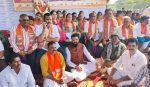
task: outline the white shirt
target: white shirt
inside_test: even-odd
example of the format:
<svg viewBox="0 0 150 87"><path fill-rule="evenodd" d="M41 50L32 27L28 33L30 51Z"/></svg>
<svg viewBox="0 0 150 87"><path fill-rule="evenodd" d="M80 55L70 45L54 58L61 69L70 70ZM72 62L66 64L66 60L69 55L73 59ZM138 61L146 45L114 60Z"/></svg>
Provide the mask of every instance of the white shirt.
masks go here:
<svg viewBox="0 0 150 87"><path fill-rule="evenodd" d="M96 38L93 40L96 40L94 41L99 40L100 36L100 34L98 33L103 32L103 28L100 28L101 25L99 21L98 23L98 29L96 29ZM84 32L88 33L89 23L89 21L87 21L84 26ZM92 38L95 32L95 24L92 24L92 34L91 36Z"/></svg>
<svg viewBox="0 0 150 87"><path fill-rule="evenodd" d="M4 47L2 41L0 39L0 52L4 51ZM0 59L4 59L4 57L0 58Z"/></svg>
<svg viewBox="0 0 150 87"><path fill-rule="evenodd" d="M100 28L104 30L104 20L103 18L100 22ZM114 26L115 26L114 30L118 27L118 23L116 19L114 19ZM108 32L111 32L110 31L110 24L111 24L109 20L108 23ZM109 33L108 34L108 36L110 36Z"/></svg>
<svg viewBox="0 0 150 87"><path fill-rule="evenodd" d="M147 60L144 54L142 53L138 50L137 50L135 54L130 57L129 50L126 50L122 55L117 61L114 65L113 67L117 69L119 69L120 66L123 65L123 72L126 76L127 75L132 79L134 79L136 75L136 74L142 66L147 64Z"/></svg>
<svg viewBox="0 0 150 87"><path fill-rule="evenodd" d="M57 25L52 25L52 32L51 37L54 38L60 38L60 37ZM42 24L40 25L36 25L35 27L36 35L37 37L41 35L43 30L43 25ZM46 29L46 37L48 37L49 29ZM58 42L56 42L57 47L56 45L57 49L56 47L57 50L60 46ZM48 50L43 47L42 49L46 50Z"/></svg>
<svg viewBox="0 0 150 87"><path fill-rule="evenodd" d="M67 60L66 60L68 65L71 67L75 68L76 64L75 64L71 61L71 57L70 50L69 51L68 47L64 50L66 50L67 56ZM96 63L96 61L91 55L88 51L86 47L85 46L84 44L83 50L84 54L90 62L95 63Z"/></svg>
<svg viewBox="0 0 150 87"><path fill-rule="evenodd" d="M127 38L123 36L122 33L122 26L120 26L116 28L114 32L114 33L118 35L120 39L125 40ZM136 38L137 38L137 33L135 27L133 25L133 37ZM128 39L128 29L126 29L126 35Z"/></svg>
<svg viewBox="0 0 150 87"><path fill-rule="evenodd" d="M0 72L0 87L36 87L35 83L35 79L34 79L33 75L29 66L25 64L21 64L20 70L18 74L15 74L17 73L13 70L15 69L13 69L8 65L4 70Z"/></svg>
<svg viewBox="0 0 150 87"><path fill-rule="evenodd" d="M16 44L16 32L17 26L13 27L13 28L10 33L10 37L9 41L11 45L11 47L12 47L14 52L17 53L20 51ZM28 51L29 43L29 33L27 31L26 32L24 28L23 31L24 37L23 35L24 41L24 49L25 47L24 51ZM35 50L37 48L37 44L36 43L32 46L32 50ZM35 34L35 31L34 32Z"/></svg>
<svg viewBox="0 0 150 87"><path fill-rule="evenodd" d="M147 27L147 30L146 35L142 34L141 33L141 23L137 23L135 26L136 31L137 33L137 37L150 36L150 27L148 23Z"/></svg>
<svg viewBox="0 0 150 87"><path fill-rule="evenodd" d="M35 28L35 32L37 37L40 36L43 30L43 24L38 25L36 24L34 26Z"/></svg>

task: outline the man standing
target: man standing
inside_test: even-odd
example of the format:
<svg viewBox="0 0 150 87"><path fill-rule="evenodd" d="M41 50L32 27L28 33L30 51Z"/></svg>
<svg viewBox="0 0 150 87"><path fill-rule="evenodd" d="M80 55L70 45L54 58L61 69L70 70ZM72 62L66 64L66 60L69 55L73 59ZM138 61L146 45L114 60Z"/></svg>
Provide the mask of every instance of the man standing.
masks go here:
<svg viewBox="0 0 150 87"><path fill-rule="evenodd" d="M9 64L0 74L0 87L38 87L35 85L35 81L33 75L31 71L30 66L27 65L22 63L21 62L20 58L18 54L12 54L10 57L9 61L8 59L8 64Z"/></svg>
<svg viewBox="0 0 150 87"><path fill-rule="evenodd" d="M113 85L117 85L117 86L121 87L125 85L131 85L131 82L132 84L134 77L135 79L135 75L139 70L142 66L147 64L147 60L144 54L139 51L138 48L137 44L138 44L136 39L135 38L131 38L127 40L127 49L117 61L113 66L111 72L112 73L107 72L109 73L108 82L109 83Z"/></svg>
<svg viewBox="0 0 150 87"><path fill-rule="evenodd" d="M76 34L74 34L71 36L72 42L73 43L66 48L67 58L67 63L70 67L71 68L71 72L72 72L74 76L76 81L81 81L83 80L89 75L93 72L96 71L96 62L95 60L90 54L86 48L83 44L79 43L79 38L78 34L74 33Z"/></svg>
<svg viewBox="0 0 150 87"><path fill-rule="evenodd" d="M30 65L33 72L34 66L34 60L35 54L34 50L35 50L37 46L36 43L36 37L33 27L32 28L29 24L29 19L28 15L24 14L21 14L20 17L19 21L20 23L15 27L11 30L10 37L10 42L14 52L20 54L18 55L22 58L21 59L22 62Z"/></svg>
<svg viewBox="0 0 150 87"><path fill-rule="evenodd" d="M119 27L115 30L115 34L116 32L121 40L126 40L130 38L136 38L137 36L137 34L134 26L130 24L131 18L127 16L125 16L123 21L123 25Z"/></svg>
<svg viewBox="0 0 150 87"><path fill-rule="evenodd" d="M67 87L67 84L65 84L73 80L73 75L70 73L65 71L65 65L66 67L65 63L64 58L60 52L56 51L56 43L52 41L48 43L48 50L42 57L40 61L41 68L43 77L44 77L44 80L43 87Z"/></svg>
<svg viewBox="0 0 150 87"><path fill-rule="evenodd" d="M112 11L112 9L106 9L105 11L105 15L103 20L101 20L100 25L101 23L100 29L103 29L104 31L104 38L103 39L107 41L108 41L111 35L112 34L113 34L115 30L118 26L117 20L114 18Z"/></svg>
<svg viewBox="0 0 150 87"><path fill-rule="evenodd" d="M137 84L138 86L140 82L145 78L146 78L144 81L144 87L149 87L150 85L150 50L147 55L148 64L144 66L141 67L136 76L136 78L134 78L134 80L131 86L132 87L137 87Z"/></svg>
<svg viewBox="0 0 150 87"><path fill-rule="evenodd" d="M135 27L137 32L137 36L138 42L142 45L140 47L141 49L139 50L143 51L144 51L145 48L145 52L146 50L147 52L150 47L150 27L148 26L149 22L149 17L147 16L143 16L140 18L140 22L135 25ZM142 49L143 47L143 50Z"/></svg>
<svg viewBox="0 0 150 87"><path fill-rule="evenodd" d="M86 37L87 40L85 44L88 50L90 51L91 55L95 57L96 58L102 57L101 56L102 50L103 48L100 44L101 41L103 37L103 28L100 28L100 22L96 20L96 13L92 12L89 16L90 20L85 23L84 27L84 31L87 35L86 34L87 38Z"/></svg>

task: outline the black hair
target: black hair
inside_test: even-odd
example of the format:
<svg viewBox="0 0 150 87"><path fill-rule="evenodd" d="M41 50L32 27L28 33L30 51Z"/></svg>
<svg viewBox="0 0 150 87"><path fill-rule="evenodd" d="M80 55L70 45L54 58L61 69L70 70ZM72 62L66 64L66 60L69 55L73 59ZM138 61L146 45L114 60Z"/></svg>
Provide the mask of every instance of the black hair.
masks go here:
<svg viewBox="0 0 150 87"><path fill-rule="evenodd" d="M136 38L129 38L126 43L127 46L129 43L136 43L137 46L138 44L138 42Z"/></svg>
<svg viewBox="0 0 150 87"><path fill-rule="evenodd" d="M8 57L6 61L8 62L6 63L12 63L13 62L15 58L19 57L20 59L19 54L13 52L9 55L9 59Z"/></svg>
<svg viewBox="0 0 150 87"><path fill-rule="evenodd" d="M78 33L75 33L71 35L71 39L72 37L76 37L80 38Z"/></svg>
<svg viewBox="0 0 150 87"><path fill-rule="evenodd" d="M147 55L150 55L150 51L148 51Z"/></svg>
<svg viewBox="0 0 150 87"><path fill-rule="evenodd" d="M70 13L69 12L66 16L66 19L70 14L72 17L72 14Z"/></svg>
<svg viewBox="0 0 150 87"><path fill-rule="evenodd" d="M51 14L49 13L45 13L44 16L44 22L46 19L45 20L46 16L51 16Z"/></svg>
<svg viewBox="0 0 150 87"><path fill-rule="evenodd" d="M55 12L58 13L54 10L53 9L50 13L51 15Z"/></svg>
<svg viewBox="0 0 150 87"><path fill-rule="evenodd" d="M34 20L33 16L28 16L29 18L29 20Z"/></svg>
<svg viewBox="0 0 150 87"><path fill-rule="evenodd" d="M49 47L50 46L54 44L56 43L54 41L50 41L48 44L48 49Z"/></svg>
<svg viewBox="0 0 150 87"><path fill-rule="evenodd" d="M77 14L76 12L73 12L72 15Z"/></svg>
<svg viewBox="0 0 150 87"><path fill-rule="evenodd" d="M60 9L59 11L58 9L56 13L58 14L60 12L61 13Z"/></svg>
<svg viewBox="0 0 150 87"><path fill-rule="evenodd" d="M97 15L102 15L102 12L98 12Z"/></svg>
<svg viewBox="0 0 150 87"><path fill-rule="evenodd" d="M38 12L34 15L38 15L39 14L42 18L42 13Z"/></svg>
<svg viewBox="0 0 150 87"><path fill-rule="evenodd" d="M19 18L20 16L20 18L23 17L27 16L28 18L28 15L26 14L20 14Z"/></svg>
<svg viewBox="0 0 150 87"><path fill-rule="evenodd" d="M120 10L118 10L116 14L117 16L122 13L124 12Z"/></svg>
<svg viewBox="0 0 150 87"><path fill-rule="evenodd" d="M147 16L141 16L140 21L141 22L146 21L144 20L149 19L149 17Z"/></svg>

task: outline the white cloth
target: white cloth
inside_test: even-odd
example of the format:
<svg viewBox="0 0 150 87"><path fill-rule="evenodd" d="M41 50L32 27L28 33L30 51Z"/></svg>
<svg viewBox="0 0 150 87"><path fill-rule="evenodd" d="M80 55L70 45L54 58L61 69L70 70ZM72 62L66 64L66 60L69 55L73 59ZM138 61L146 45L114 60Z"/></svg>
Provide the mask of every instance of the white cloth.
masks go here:
<svg viewBox="0 0 150 87"><path fill-rule="evenodd" d="M16 44L16 32L17 26L13 27L13 28L10 33L10 37L9 41L11 45L11 47L12 47L14 52L17 53L20 51ZM25 47L24 51L28 51L29 43L29 37L28 32L26 32L23 28L23 32L24 36L23 35L24 43L24 49ZM37 48L37 44L36 43L32 46L32 50L35 50ZM34 31L34 33L35 33L35 32Z"/></svg>
<svg viewBox="0 0 150 87"><path fill-rule="evenodd" d="M96 38L93 40L96 40L94 41L99 40L100 36L100 34L98 33L103 32L103 28L99 27L101 26L100 22L98 22L98 29L96 29ZM89 21L87 21L84 26L84 32L88 33L89 23ZM95 32L95 24L92 24L92 34L91 36L92 38Z"/></svg>
<svg viewBox="0 0 150 87"><path fill-rule="evenodd" d="M138 37L149 36L150 36L150 26L147 25L147 30L146 35L142 34L141 33L141 23L137 23L135 26L135 27L137 34Z"/></svg>
<svg viewBox="0 0 150 87"><path fill-rule="evenodd" d="M114 32L114 33L118 35L120 39L125 40L126 39L122 34L122 26L120 26L116 28ZM135 27L133 25L133 37L136 38L137 38L137 33ZM126 35L128 39L128 29L126 29Z"/></svg>
<svg viewBox="0 0 150 87"><path fill-rule="evenodd" d="M147 64L147 60L144 54L142 53L138 50L137 50L135 54L130 57L129 50L126 50L122 55L113 66L113 67L117 69L117 71L120 71L120 66L123 66L123 68L119 74L117 75L114 75L113 78L116 79L120 79L118 78L125 76L129 76L131 79L132 80L135 78L136 74L140 69L142 66ZM121 84L124 83L123 81ZM119 75L120 73L122 75ZM117 74L117 72L115 73ZM117 76L121 76L119 77ZM125 82L126 84L126 81Z"/></svg>
<svg viewBox="0 0 150 87"><path fill-rule="evenodd" d="M85 79L89 74L95 71L96 71L96 61L91 55L88 51L86 47L84 45L83 50L84 54L90 62L89 62L86 64L82 64L78 65L84 70L80 71L75 70L77 69L72 69L71 71L75 77L75 78L77 81L81 81ZM71 67L75 68L76 67L76 63L75 65L71 60L71 56L70 52L68 48L66 48L67 58L66 60L68 65Z"/></svg>
<svg viewBox="0 0 150 87"><path fill-rule="evenodd" d="M0 52L3 52L4 51L4 47L2 41L0 39ZM1 58L0 59L4 59L4 56Z"/></svg>
<svg viewBox="0 0 150 87"><path fill-rule="evenodd" d="M104 31L104 20L103 18L100 22L100 29L103 29ZM118 27L118 23L116 19L114 19L114 27L115 25L114 30ZM110 31L110 21L108 21L108 32L111 32ZM110 36L109 33L108 34L108 36Z"/></svg>
<svg viewBox="0 0 150 87"><path fill-rule="evenodd" d="M122 77L126 76L126 74L122 71L124 70L118 69L113 76L113 79L116 80L121 78ZM130 84L134 81L132 80L128 80L130 81L125 81L121 82L118 84L116 85L119 87L121 87L125 85L132 85ZM112 68L108 68L108 73L110 74Z"/></svg>
<svg viewBox="0 0 150 87"><path fill-rule="evenodd" d="M60 37L57 25L52 25L52 32L51 37L54 38L58 38L56 37L60 38ZM36 25L35 27L36 35L37 37L41 35L43 30L43 25L42 24L40 25ZM56 48L57 50L60 46L58 42L56 42ZM46 29L46 38L48 36L49 30L50 29ZM42 49L46 50L48 50L43 47Z"/></svg>
<svg viewBox="0 0 150 87"><path fill-rule="evenodd" d="M44 80L43 87L67 87L67 83L73 80L74 78L73 74L69 72L65 71L63 78L64 82L65 83L61 85L54 81L50 79L46 78Z"/></svg>
<svg viewBox="0 0 150 87"><path fill-rule="evenodd" d="M34 26L35 28L35 32L37 37L40 36L43 30L43 24L38 25L36 24Z"/></svg>
<svg viewBox="0 0 150 87"><path fill-rule="evenodd" d="M13 70L15 69L13 69L9 66L7 66L4 70L0 72L0 87L39 87L35 85L35 80L31 71L30 67L29 66L25 64L21 64L19 73L18 74Z"/></svg>

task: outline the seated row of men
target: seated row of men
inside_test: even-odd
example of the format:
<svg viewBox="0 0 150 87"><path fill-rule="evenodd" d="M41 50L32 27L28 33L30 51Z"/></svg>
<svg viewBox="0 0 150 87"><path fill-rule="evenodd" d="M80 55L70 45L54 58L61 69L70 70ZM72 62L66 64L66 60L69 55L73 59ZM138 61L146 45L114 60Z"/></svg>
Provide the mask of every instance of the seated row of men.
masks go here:
<svg viewBox="0 0 150 87"><path fill-rule="evenodd" d="M96 65L98 65L95 59L92 57L83 44L79 43L79 38L78 34L74 34L71 36L72 42L66 49L67 53L67 56L66 63L64 58L61 53L56 50L56 43L52 41L48 43L48 51L44 54L40 60L41 70L42 68L42 74L44 78L44 82L43 86L46 87L52 87L50 86L59 87L67 87L67 83L73 81L71 80L81 81L83 80L89 75L93 72L97 70ZM119 56L117 60L117 61L113 59L109 59L110 57L106 59L104 58L103 60L112 64L111 68L108 69L108 74L109 74L107 82L112 85L116 85L120 87L132 84L133 86L139 84L139 83L146 75L145 86L147 87L150 85L149 81L149 77L150 77L148 73L149 68L146 66L150 64L149 58L150 52L148 55L148 64L145 55L138 50L138 43L136 39L132 38L127 40L127 48L125 51L125 46L122 42L122 45L119 45L118 51L120 54L116 53L114 54L115 51L109 55L107 54L108 56L116 55L114 56ZM5 87L20 87L21 84L21 87L35 87L35 82L31 71L28 65L22 64L19 55L14 54L10 56L9 64L0 74L0 86ZM114 46L116 39L118 39L117 43L121 43L119 39L117 35L113 35L111 36L112 42L112 47ZM71 72L65 71L65 67L67 63L71 68ZM123 53L119 52L123 47ZM143 69L144 66L144 71L142 72L138 70ZM107 49L107 53L111 50ZM136 73L138 74L136 77Z"/></svg>

